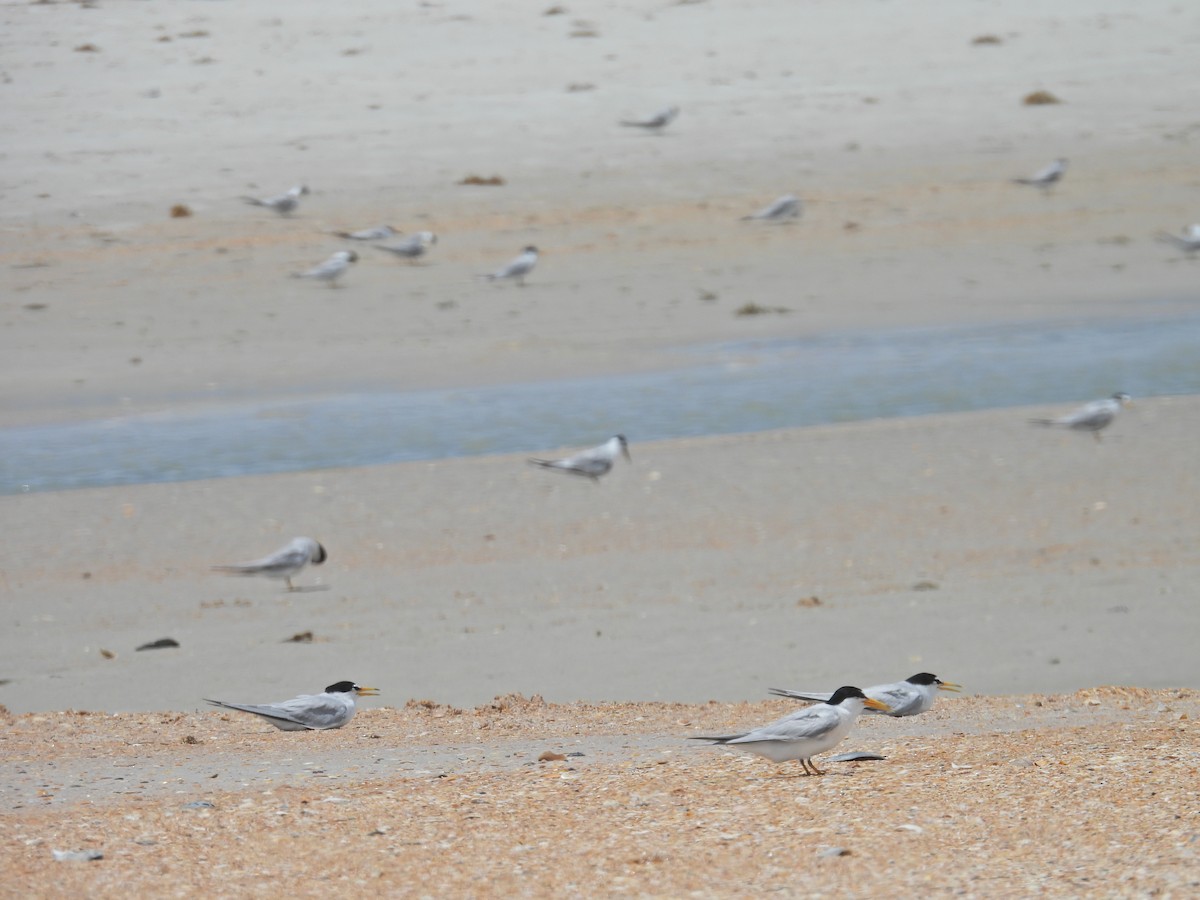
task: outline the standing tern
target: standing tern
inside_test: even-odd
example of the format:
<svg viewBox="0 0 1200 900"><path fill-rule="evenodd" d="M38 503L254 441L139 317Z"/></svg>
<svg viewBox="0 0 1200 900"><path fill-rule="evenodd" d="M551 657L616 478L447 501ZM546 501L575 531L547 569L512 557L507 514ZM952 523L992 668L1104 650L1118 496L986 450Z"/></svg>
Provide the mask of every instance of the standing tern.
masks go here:
<svg viewBox="0 0 1200 900"><path fill-rule="evenodd" d="M590 478L598 483L600 477L609 472L618 456L623 455L627 461L632 461L625 436L618 434L603 444L568 457L556 460L547 460L534 458L529 460L530 464Z"/></svg>
<svg viewBox="0 0 1200 900"><path fill-rule="evenodd" d="M1054 184L1061 180L1066 173L1068 162L1067 158L1058 158L1031 177L1014 179L1014 183L1038 187L1044 191L1048 191Z"/></svg>
<svg viewBox="0 0 1200 900"><path fill-rule="evenodd" d="M1181 235L1177 235L1161 231L1158 235L1159 240L1171 243L1188 253L1200 250L1200 222L1184 228Z"/></svg>
<svg viewBox="0 0 1200 900"><path fill-rule="evenodd" d="M753 220L780 221L797 218L801 215L802 204L800 199L794 195L788 194L780 197L767 206L752 214L742 217L742 221Z"/></svg>
<svg viewBox="0 0 1200 900"><path fill-rule="evenodd" d="M641 128L650 131L658 131L664 128L676 118L680 111L679 107L672 105L663 108L650 117L640 120L621 120L620 124L624 126Z"/></svg>
<svg viewBox="0 0 1200 900"><path fill-rule="evenodd" d="M959 692L962 685L942 680L930 673L918 673L901 682L873 686L863 689L864 695L885 705L886 709L868 708L866 712L896 717L909 717L928 711L933 705L939 690ZM833 695L826 692L810 692L771 688L770 693L774 695L815 702L827 702Z"/></svg>
<svg viewBox="0 0 1200 900"><path fill-rule="evenodd" d="M336 236L351 240L364 241L385 240L401 233L392 226L384 224L373 228L364 229L351 232L341 231L333 232Z"/></svg>
<svg viewBox="0 0 1200 900"><path fill-rule="evenodd" d="M522 253L496 272L482 276L485 280L492 281L510 279L515 279L519 286L524 286L524 279L533 269L537 263L539 256L537 247L530 245L525 247Z"/></svg>
<svg viewBox="0 0 1200 900"><path fill-rule="evenodd" d="M242 200L247 203L271 209L281 215L288 216L298 208L300 197L309 193L308 187L304 185L296 185L283 194L275 197L261 199L243 195Z"/></svg>
<svg viewBox="0 0 1200 900"><path fill-rule="evenodd" d="M437 243L437 236L431 231L421 231L410 236L399 243L391 245L375 244L376 248L406 259L416 259L424 255L429 247Z"/></svg>
<svg viewBox="0 0 1200 900"><path fill-rule="evenodd" d="M1123 407L1133 404L1130 395L1122 392L1116 392L1111 397L1090 402L1065 415L1055 418L1037 418L1029 420L1031 424L1062 427L1077 430L1091 432L1097 441L1101 440L1100 431L1110 425Z"/></svg>
<svg viewBox="0 0 1200 900"><path fill-rule="evenodd" d="M754 753L778 763L795 760L800 762L806 774L825 774L812 761L812 757L833 748L848 735L855 721L865 708L887 710L886 703L867 697L861 689L851 686L842 686L826 700L800 710L772 723L745 733L723 736L699 736L688 739L706 740Z"/></svg>
<svg viewBox="0 0 1200 900"><path fill-rule="evenodd" d="M338 279L343 275L350 265L358 260L358 255L352 251L337 251L317 266L305 272L295 273L293 277L302 278L308 278L326 282L330 287L336 287Z"/></svg>
<svg viewBox="0 0 1200 900"><path fill-rule="evenodd" d="M259 705L230 703L206 698L206 702L219 707L250 713L261 717L279 729L285 731L328 730L342 727L350 722L356 711L355 696L377 696L378 690L372 687L363 687L351 681L342 681L325 688L323 693L312 695L301 695L281 703Z"/></svg>
<svg viewBox="0 0 1200 900"><path fill-rule="evenodd" d="M291 577L299 573L307 564L319 565L325 562L327 558L326 550L319 542L307 537L297 537L284 547L273 553L260 559L240 564L213 566L214 570L240 575L261 575L286 581L288 591L298 590L292 585Z"/></svg>

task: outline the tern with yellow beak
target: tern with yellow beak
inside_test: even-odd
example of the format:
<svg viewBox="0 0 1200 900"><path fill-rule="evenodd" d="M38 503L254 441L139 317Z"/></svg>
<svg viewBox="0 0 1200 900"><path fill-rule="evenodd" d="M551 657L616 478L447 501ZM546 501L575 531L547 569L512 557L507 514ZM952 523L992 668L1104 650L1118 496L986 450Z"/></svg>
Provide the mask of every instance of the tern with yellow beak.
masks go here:
<svg viewBox="0 0 1200 900"><path fill-rule="evenodd" d="M930 673L924 672L916 674L901 682L867 687L863 692L867 697L881 702L887 709L868 708L867 712L897 717L915 716L932 708L939 690L959 692L961 685L943 680ZM827 702L832 695L828 693L799 691L771 688L769 692L773 695L814 702Z"/></svg>
<svg viewBox="0 0 1200 900"><path fill-rule="evenodd" d="M206 702L216 706L257 715L283 731L325 730L343 727L351 721L356 711L355 696L377 696L378 690L372 687L363 687L351 681L342 681L327 687L321 694L299 696L279 703L258 705L230 703L206 698Z"/></svg>
<svg viewBox="0 0 1200 900"><path fill-rule="evenodd" d="M795 760L800 762L806 774L825 774L812 761L812 757L833 748L849 734L856 719L867 708L886 711L886 704L868 697L861 689L851 686L843 686L833 693L828 699L794 713L772 723L742 734L695 737L689 739L713 741L718 744L757 754L778 763Z"/></svg>

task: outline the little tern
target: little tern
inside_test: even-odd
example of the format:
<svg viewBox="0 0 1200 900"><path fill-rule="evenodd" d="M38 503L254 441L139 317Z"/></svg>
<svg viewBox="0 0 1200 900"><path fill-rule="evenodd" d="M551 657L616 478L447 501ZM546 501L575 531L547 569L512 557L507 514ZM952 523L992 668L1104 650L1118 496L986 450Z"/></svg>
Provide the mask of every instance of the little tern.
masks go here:
<svg viewBox="0 0 1200 900"><path fill-rule="evenodd" d="M917 715L930 709L933 705L939 690L959 692L962 685L942 680L933 674L922 672L900 682L873 686L863 689L864 695L885 705L886 709L868 708L866 712L896 717L905 717ZM832 694L825 692L810 692L771 688L769 692L773 695L814 702L828 702Z"/></svg>
<svg viewBox="0 0 1200 900"><path fill-rule="evenodd" d="M333 232L336 236L351 240L364 241L385 240L401 233L392 226L386 224L375 227L350 232L342 231Z"/></svg>
<svg viewBox="0 0 1200 900"><path fill-rule="evenodd" d="M886 704L866 696L861 689L851 686L843 686L833 693L829 699L791 714L772 723L744 733L722 736L699 736L688 739L709 740L718 744L757 754L778 763L795 760L800 762L806 774L825 774L812 761L812 757L833 748L848 735L855 721L865 708L887 710Z"/></svg>
<svg viewBox="0 0 1200 900"><path fill-rule="evenodd" d="M1030 178L1020 178L1014 179L1014 183L1038 187L1044 191L1048 191L1054 184L1061 180L1066 173L1068 162L1067 158L1058 158Z"/></svg>
<svg viewBox="0 0 1200 900"><path fill-rule="evenodd" d="M1101 440L1100 431L1112 423L1122 407L1133 404L1130 395L1118 391L1110 397L1090 402L1063 416L1055 418L1037 418L1029 420L1031 424L1069 428L1075 430L1091 432L1097 441Z"/></svg>
<svg viewBox="0 0 1200 900"><path fill-rule="evenodd" d="M250 713L261 717L277 728L286 731L325 730L339 728L349 723L356 712L355 696L377 696L378 690L372 687L363 687L351 681L342 681L325 688L323 693L312 695L301 695L281 703L259 705L230 703L206 698L206 702L219 707Z"/></svg>
<svg viewBox="0 0 1200 900"><path fill-rule="evenodd" d="M242 196L243 202L271 209L277 213L285 216L289 215L298 208L300 197L309 193L308 187L304 185L296 185L283 194L278 196L262 199L246 196Z"/></svg>
<svg viewBox="0 0 1200 900"><path fill-rule="evenodd" d="M1157 238L1161 241L1171 243L1189 254L1200 249L1200 222L1184 228L1181 234L1177 235L1165 232L1159 232Z"/></svg>
<svg viewBox="0 0 1200 900"><path fill-rule="evenodd" d="M319 565L325 562L327 558L326 550L319 542L307 537L297 537L284 547L273 553L260 559L240 564L213 566L213 570L240 575L261 575L286 581L288 591L296 590L291 581L292 577L297 574L308 564Z"/></svg>
<svg viewBox="0 0 1200 900"><path fill-rule="evenodd" d="M437 236L431 231L422 231L409 236L399 243L390 245L380 244L373 245L378 249L386 251L398 257L408 259L416 259L424 255L430 246L437 243Z"/></svg>
<svg viewBox="0 0 1200 900"><path fill-rule="evenodd" d="M787 194L780 197L767 206L752 214L742 217L742 221L755 220L778 221L797 218L801 215L802 204L799 198L791 194Z"/></svg>
<svg viewBox="0 0 1200 900"><path fill-rule="evenodd" d="M492 281L510 279L515 279L518 285L524 286L524 279L533 269L538 262L539 254L537 247L530 245L525 247L522 253L496 272L482 276L485 280Z"/></svg>
<svg viewBox="0 0 1200 900"><path fill-rule="evenodd" d="M293 277L302 278L308 278L326 282L332 287L336 287L338 279L344 274L351 264L358 260L358 255L352 251L337 251L317 266L307 271L300 273L295 273Z"/></svg>
<svg viewBox="0 0 1200 900"><path fill-rule="evenodd" d="M531 464L546 468L586 477L598 483L600 477L609 472L618 456L624 456L627 461L632 461L625 436L618 434L603 444L568 457L556 460L548 460L535 458L528 460Z"/></svg>
<svg viewBox="0 0 1200 900"><path fill-rule="evenodd" d="M680 112L679 107L672 105L663 108L650 117L640 120L621 120L619 124L629 127L636 127L652 131L658 131L664 128L674 120Z"/></svg>

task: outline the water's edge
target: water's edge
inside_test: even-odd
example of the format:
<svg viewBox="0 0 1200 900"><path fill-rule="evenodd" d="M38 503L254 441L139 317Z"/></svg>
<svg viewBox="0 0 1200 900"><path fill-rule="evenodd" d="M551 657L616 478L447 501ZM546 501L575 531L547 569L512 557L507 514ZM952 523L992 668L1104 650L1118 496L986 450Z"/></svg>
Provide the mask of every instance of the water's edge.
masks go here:
<svg viewBox="0 0 1200 900"><path fill-rule="evenodd" d="M412 392L373 391L72 423L0 429L0 493L185 480L517 452L596 443L619 431L638 441L1047 403L1073 404L1123 390L1136 396L1200 393L1200 316L1146 321L1043 322L829 334L802 339L729 344L697 350L719 362L622 376Z"/></svg>

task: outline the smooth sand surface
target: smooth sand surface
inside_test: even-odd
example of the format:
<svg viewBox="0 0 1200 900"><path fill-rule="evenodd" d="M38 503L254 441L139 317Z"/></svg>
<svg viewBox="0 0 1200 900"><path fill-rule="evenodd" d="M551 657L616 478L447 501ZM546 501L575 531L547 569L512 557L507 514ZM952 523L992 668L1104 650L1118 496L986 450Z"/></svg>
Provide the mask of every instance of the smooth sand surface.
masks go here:
<svg viewBox="0 0 1200 900"><path fill-rule="evenodd" d="M1064 405L658 443L632 442L634 457L597 486L535 470L513 456L0 498L0 685L5 889L24 896L282 893L325 896L658 895L1184 895L1197 887L1195 693L1196 663L1200 399L1151 397L1124 414L1103 439L1031 428L1024 419L1067 410ZM151 3L31 3L3 7L0 424L65 421L284 395L501 383L669 367L675 347L861 329L1003 321L1192 316L1198 262L1153 237L1198 219L1196 84L1200 19L1180 2L816 2L564 4L474 3ZM884 750L889 760L807 780L682 738L761 723L789 708L763 699L767 686L818 688L892 680L923 669L965 684L969 695L912 722L865 721L846 746ZM203 706L202 699L280 700L345 677L384 692L342 732L287 735ZM425 263L408 266L367 245L338 290L289 278L346 245L331 232L385 223L440 235ZM302 533L324 541L330 561L298 576L303 593L208 571L271 550ZM477 280L532 242L544 256L525 289ZM805 198L802 220L782 227L738 220L784 192ZM291 219L242 203L303 182L313 190ZM1049 194L1010 183L1065 155L1069 175ZM670 102L684 111L661 136L617 126ZM98 863L54 863L50 849L102 848ZM1033 90L1052 91L1061 104L1022 105ZM459 185L469 175L503 177L502 187ZM542 749L591 755L537 764ZM787 312L738 317L746 303ZM135 651L165 636L179 649ZM553 452L531 433L529 455Z"/></svg>
<svg viewBox="0 0 1200 900"><path fill-rule="evenodd" d="M0 700L11 709L189 710L207 696L250 702L278 700L346 678L379 687L392 705L416 696L467 707L513 691L560 701L753 699L771 686L825 688L856 681L879 684L927 669L983 693L1071 690L1103 683L1200 687L1200 662L1193 651L1200 615L1195 597L1200 551L1195 448L1200 444L1200 399L1147 399L1123 414L1100 444L1085 434L1040 429L1025 418L1058 410L1012 410L633 445L633 465L621 461L601 484L538 469L515 457L494 457L245 478L0 497L6 521L19 523L4 543L8 623L0 640L7 678ZM321 539L330 559L294 579L311 591L286 593L277 581L231 578L208 568L270 552L298 533ZM137 652L133 648L164 636L178 640L180 648ZM313 633L312 643L284 642L301 631Z"/></svg>

